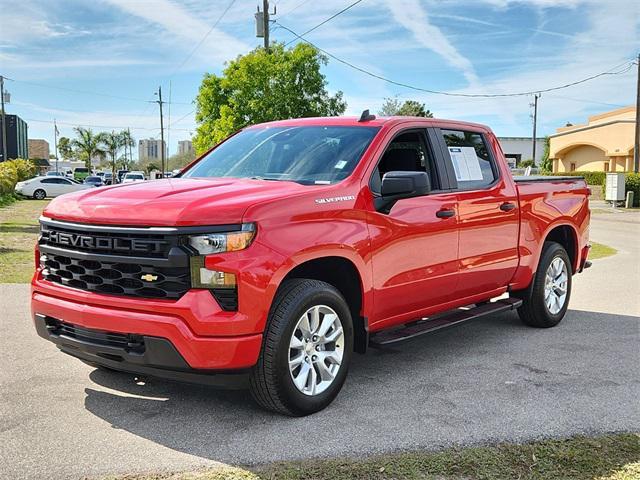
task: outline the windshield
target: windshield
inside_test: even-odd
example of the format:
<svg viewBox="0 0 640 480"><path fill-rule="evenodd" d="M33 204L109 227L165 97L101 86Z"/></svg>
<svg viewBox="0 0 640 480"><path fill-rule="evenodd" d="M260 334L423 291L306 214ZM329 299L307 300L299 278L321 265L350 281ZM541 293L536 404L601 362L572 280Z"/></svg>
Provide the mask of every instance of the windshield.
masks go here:
<svg viewBox="0 0 640 480"><path fill-rule="evenodd" d="M137 174L127 174L125 177L125 179L129 179L140 180L144 179L143 175Z"/></svg>
<svg viewBox="0 0 640 480"><path fill-rule="evenodd" d="M328 126L295 126L293 127L270 127L254 128L243 131L232 137L213 150L189 170L181 175L185 177L217 177L250 178L270 180L288 180L306 184L327 184L341 181L352 172L367 147L379 129L378 127Z"/></svg>

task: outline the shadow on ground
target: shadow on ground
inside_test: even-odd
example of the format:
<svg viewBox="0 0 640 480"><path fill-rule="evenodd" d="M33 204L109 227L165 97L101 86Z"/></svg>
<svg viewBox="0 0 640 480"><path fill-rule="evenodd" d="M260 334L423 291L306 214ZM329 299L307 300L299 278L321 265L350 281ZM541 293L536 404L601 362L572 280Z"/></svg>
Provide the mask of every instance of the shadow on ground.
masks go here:
<svg viewBox="0 0 640 480"><path fill-rule="evenodd" d="M629 417L627 411L621 413L627 395L638 391L638 376L633 374L638 358L620 358L610 344L623 345L637 341L639 318L571 310L561 325L553 329L534 329L523 326L515 314L509 313L477 321L422 337L393 348L355 356L345 387L334 403L324 411L306 418L289 418L263 411L255 405L246 391L224 391L208 387L173 383L152 379L141 385L136 384L132 375L101 370L93 370L89 376L94 383L111 391L86 388L85 408L111 425L175 450L205 458L245 464L331 455L394 450L419 447L439 448L453 444L532 439L547 436L576 434L609 429L610 414ZM616 406L609 402L613 397L617 399ZM633 416L634 406L626 405ZM634 421L640 427L637 414Z"/></svg>

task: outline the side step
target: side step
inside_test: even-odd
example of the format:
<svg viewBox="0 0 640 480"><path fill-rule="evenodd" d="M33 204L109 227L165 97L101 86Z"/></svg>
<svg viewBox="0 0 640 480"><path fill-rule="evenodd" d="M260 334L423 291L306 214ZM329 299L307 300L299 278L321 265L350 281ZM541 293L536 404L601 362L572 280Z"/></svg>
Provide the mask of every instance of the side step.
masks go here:
<svg viewBox="0 0 640 480"><path fill-rule="evenodd" d="M414 338L423 334L460 324L464 322L488 315L516 309L521 306L522 300L515 298L507 298L493 302L482 304L469 309L457 309L435 318L422 320L408 324L404 327L390 329L381 331L371 335L369 344L372 348L381 347Z"/></svg>

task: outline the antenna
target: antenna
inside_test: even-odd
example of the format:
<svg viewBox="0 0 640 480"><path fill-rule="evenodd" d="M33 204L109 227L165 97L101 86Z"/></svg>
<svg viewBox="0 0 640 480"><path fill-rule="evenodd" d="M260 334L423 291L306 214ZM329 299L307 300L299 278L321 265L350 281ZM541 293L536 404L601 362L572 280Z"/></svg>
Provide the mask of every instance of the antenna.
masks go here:
<svg viewBox="0 0 640 480"><path fill-rule="evenodd" d="M374 120L376 119L376 116L370 113L369 109L367 109L363 111L358 121L359 122L364 122Z"/></svg>

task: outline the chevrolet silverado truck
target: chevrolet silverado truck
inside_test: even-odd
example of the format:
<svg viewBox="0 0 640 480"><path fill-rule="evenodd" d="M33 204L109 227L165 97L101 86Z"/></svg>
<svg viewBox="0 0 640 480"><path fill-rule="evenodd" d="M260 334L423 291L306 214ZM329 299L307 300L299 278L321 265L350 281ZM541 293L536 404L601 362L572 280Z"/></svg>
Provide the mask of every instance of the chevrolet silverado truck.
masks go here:
<svg viewBox="0 0 640 480"><path fill-rule="evenodd" d="M365 111L360 118L306 118L274 122L246 127L206 153L173 178L93 189L56 197L42 213L30 305L37 333L70 355L96 367L176 380L240 388L247 385L255 401L264 408L292 416L306 415L325 408L342 388L353 355L497 312L516 310L525 324L543 328L556 326L567 312L573 275L588 267L589 190L584 180L576 177L513 177L495 135L485 126L467 122L405 117L376 118Z"/></svg>

